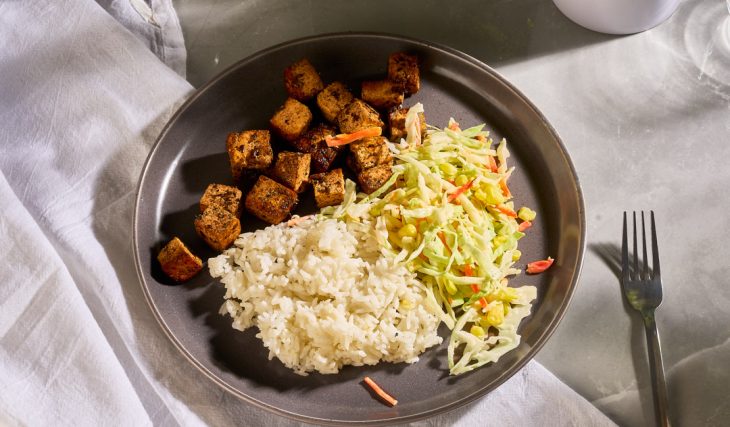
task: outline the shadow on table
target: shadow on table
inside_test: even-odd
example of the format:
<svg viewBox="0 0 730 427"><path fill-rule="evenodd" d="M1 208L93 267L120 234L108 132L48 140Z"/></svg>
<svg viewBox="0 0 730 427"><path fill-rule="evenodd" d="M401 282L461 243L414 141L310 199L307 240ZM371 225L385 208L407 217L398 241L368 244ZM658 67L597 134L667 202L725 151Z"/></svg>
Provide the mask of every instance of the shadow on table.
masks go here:
<svg viewBox="0 0 730 427"><path fill-rule="evenodd" d="M492 66L500 66L617 38L587 30L565 18L552 2L543 0L501 1L466 0L446 3L434 0L422 1L411 0L395 2L388 0L333 2L324 0L313 0L309 2L293 2L277 0L266 2L237 2L225 0L197 12L180 7L188 51L188 79L194 86L199 86L229 65L261 49L293 39L322 33L361 31L398 34L448 46L462 51ZM209 18L205 26L193 32L198 14L209 11ZM273 16L277 19L260 19Z"/></svg>
<svg viewBox="0 0 730 427"><path fill-rule="evenodd" d="M621 247L612 243L594 243L589 245L589 249L601 259L616 277L616 284L617 294L621 299L624 309L631 320L631 340L632 358L634 373L637 380L637 386L641 407L644 411L645 420L653 419L653 399L647 352L644 324L640 314L629 305L621 289ZM634 259L631 253L629 259Z"/></svg>

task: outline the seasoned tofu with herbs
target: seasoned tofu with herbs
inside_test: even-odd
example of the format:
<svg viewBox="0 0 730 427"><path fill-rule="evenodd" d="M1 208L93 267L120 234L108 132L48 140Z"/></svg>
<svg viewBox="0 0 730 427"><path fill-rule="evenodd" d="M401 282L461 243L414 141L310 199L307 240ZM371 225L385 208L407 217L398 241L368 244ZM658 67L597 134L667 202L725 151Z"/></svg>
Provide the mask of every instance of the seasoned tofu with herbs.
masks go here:
<svg viewBox="0 0 730 427"><path fill-rule="evenodd" d="M212 248L220 252L224 250L230 246L241 232L241 225L239 219L232 213L222 207L214 204L209 206L204 212L195 219L195 229L199 236Z"/></svg>
<svg viewBox="0 0 730 427"><path fill-rule="evenodd" d="M311 112L307 106L293 98L288 98L285 102L276 112L270 120L270 125L275 132L284 139L288 141L294 141L298 138L306 131L310 124L313 117Z"/></svg>
<svg viewBox="0 0 730 427"><path fill-rule="evenodd" d="M304 58L294 63L285 69L284 74L284 81L286 90L289 96L300 101L307 101L316 96L319 92L323 90L324 85L319 75L308 59Z"/></svg>
<svg viewBox="0 0 730 427"><path fill-rule="evenodd" d="M389 127L390 141L395 143L399 142L401 138L407 138L407 132L405 128L405 122L406 116L409 110L408 108L401 108L391 111L388 117L389 121ZM421 135L422 140L426 133L427 127L425 115L422 113L418 113L420 125Z"/></svg>
<svg viewBox="0 0 730 427"><path fill-rule="evenodd" d="M273 173L278 181L298 193L304 190L304 184L308 181L311 159L311 155L307 153L285 152L280 152L275 163Z"/></svg>
<svg viewBox="0 0 730 427"><path fill-rule="evenodd" d="M371 127L383 127L384 124L380 118L378 112L362 100L356 98L346 106L340 113L337 118L338 125L342 133L351 133L363 129Z"/></svg>
<svg viewBox="0 0 730 427"><path fill-rule="evenodd" d="M228 135L226 144L229 157L232 174L235 180L239 180L244 170L262 170L267 168L273 163L273 151L270 142L270 134L268 130L249 130L242 132L233 132Z"/></svg>
<svg viewBox="0 0 730 427"><path fill-rule="evenodd" d="M388 64L388 79L398 83L402 84L406 94L411 95L417 93L420 88L420 75L417 56L402 52L398 52L389 55Z"/></svg>
<svg viewBox="0 0 730 427"><path fill-rule="evenodd" d="M326 86L317 96L317 104L326 120L333 123L336 122L337 117L344 107L348 105L352 101L354 97L342 82L333 82Z"/></svg>
<svg viewBox="0 0 730 427"><path fill-rule="evenodd" d="M361 171L358 176L358 182L363 192L369 194L375 191L385 184L392 175L392 166L389 164L385 164L377 166Z"/></svg>
<svg viewBox="0 0 730 427"><path fill-rule="evenodd" d="M174 237L171 241L166 244L158 254L157 259L161 266L164 273L169 277L178 282L187 281L201 271L203 267L202 260L193 254L178 237Z"/></svg>
<svg viewBox="0 0 730 427"><path fill-rule="evenodd" d="M236 187L220 184L209 184L200 200L200 212L202 213L210 206L215 205L219 206L237 216L239 216L240 212L242 192Z"/></svg>
<svg viewBox="0 0 730 427"><path fill-rule="evenodd" d="M356 173L382 164L392 164L393 157L389 150L383 137L370 137L354 142L350 144L350 157L348 164Z"/></svg>
<svg viewBox="0 0 730 427"><path fill-rule="evenodd" d="M296 206L298 201L298 196L296 192L277 182L265 176L260 176L246 197L245 206L249 212L262 220L272 224L278 224L285 220Z"/></svg>
<svg viewBox="0 0 730 427"><path fill-rule="evenodd" d="M361 87L361 98L370 105L377 109L384 110L399 106L403 103L404 97L404 91L402 83L389 80L379 80L377 81L363 81Z"/></svg>
<svg viewBox="0 0 730 427"><path fill-rule="evenodd" d="M324 124L320 124L307 131L296 141L292 144L300 151L311 155L311 170L317 173L325 172L330 169L332 165L344 147L328 147L324 139L328 136L333 136L337 133L335 128Z"/></svg>
<svg viewBox="0 0 730 427"><path fill-rule="evenodd" d="M329 172L311 175L310 182L314 189L314 194L316 203L319 208L340 204L344 201L345 190L343 170L338 168Z"/></svg>

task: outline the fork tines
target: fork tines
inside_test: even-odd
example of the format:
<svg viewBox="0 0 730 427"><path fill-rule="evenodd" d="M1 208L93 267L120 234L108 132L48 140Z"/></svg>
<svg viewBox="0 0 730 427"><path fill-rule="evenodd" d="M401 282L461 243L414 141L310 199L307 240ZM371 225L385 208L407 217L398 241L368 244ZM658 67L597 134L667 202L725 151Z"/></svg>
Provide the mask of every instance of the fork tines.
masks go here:
<svg viewBox="0 0 730 427"><path fill-rule="evenodd" d="M623 221L622 263L622 268L623 280L643 280L658 279L660 276L660 269L654 212L650 211L651 224L652 252L652 265L651 269L649 268L647 250L645 221L644 212L641 210L641 223L643 262L642 268L640 271L639 260L637 229L637 217L636 212L632 212L633 220L633 269L629 260L627 224L627 212L624 212Z"/></svg>

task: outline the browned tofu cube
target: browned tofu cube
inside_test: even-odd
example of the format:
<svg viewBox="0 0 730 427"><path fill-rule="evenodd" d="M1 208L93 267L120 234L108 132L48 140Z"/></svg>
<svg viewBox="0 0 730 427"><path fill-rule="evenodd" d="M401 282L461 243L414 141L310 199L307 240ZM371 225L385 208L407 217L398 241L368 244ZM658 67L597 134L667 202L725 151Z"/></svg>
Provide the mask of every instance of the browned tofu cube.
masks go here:
<svg viewBox="0 0 730 427"><path fill-rule="evenodd" d="M258 180L246 197L245 204L246 209L251 213L262 220L272 224L278 224L285 220L296 205L298 201L298 196L296 192L273 180L264 176L260 176Z"/></svg>
<svg viewBox="0 0 730 427"><path fill-rule="evenodd" d="M330 122L335 122L339 113L346 106L352 101L354 97L343 83L339 82L333 82L324 88L317 96L317 104L325 118Z"/></svg>
<svg viewBox="0 0 730 427"><path fill-rule="evenodd" d="M300 151L311 154L311 170L317 173L325 172L330 169L339 154L346 147L329 147L326 145L325 138L336 134L336 130L330 126L320 124L305 132L293 145Z"/></svg>
<svg viewBox="0 0 730 427"><path fill-rule="evenodd" d="M191 252L178 237L174 237L171 241L167 243L159 253L157 257L164 273L175 281L180 282L187 281L198 273L203 267L202 260Z"/></svg>
<svg viewBox="0 0 730 427"><path fill-rule="evenodd" d="M210 206L215 205L219 206L237 216L240 214L240 209L242 193L238 188L221 184L209 184L200 200L200 212L202 213Z"/></svg>
<svg viewBox="0 0 730 427"><path fill-rule="evenodd" d="M420 90L420 76L417 56L401 52L390 54L388 61L388 79L402 84L406 94L414 94Z"/></svg>
<svg viewBox="0 0 730 427"><path fill-rule="evenodd" d="M363 170L358 176L358 181L361 187L362 191L369 194L375 191L385 184L388 179L392 176L392 168L390 164L383 164L369 169Z"/></svg>
<svg viewBox="0 0 730 427"><path fill-rule="evenodd" d="M350 166L354 171L359 172L383 164L392 164L392 155L385 142L384 137L369 137L350 144Z"/></svg>
<svg viewBox="0 0 730 427"><path fill-rule="evenodd" d="M244 170L260 170L268 168L273 163L273 151L270 142L270 132L267 130L250 130L238 133L233 132L228 135L226 144L230 162L232 174L235 180L239 180Z"/></svg>
<svg viewBox="0 0 730 427"><path fill-rule="evenodd" d="M408 110L408 108L400 108L392 111L389 115L389 122L390 140L397 143L402 138L406 138L407 134L405 127L405 121ZM421 139L425 137L427 128L425 115L422 113L418 113L421 131Z"/></svg>
<svg viewBox="0 0 730 427"><path fill-rule="evenodd" d="M376 81L363 81L361 87L361 97L363 100L377 109L385 110L401 105L404 99L404 91L402 83L389 80L380 80Z"/></svg>
<svg viewBox="0 0 730 427"><path fill-rule="evenodd" d="M298 193L304 190L304 184L308 181L311 159L311 155L307 153L285 152L279 152L273 173L277 180L291 189Z"/></svg>
<svg viewBox="0 0 730 427"><path fill-rule="evenodd" d="M324 87L323 83L319 75L308 59L304 58L294 63L285 69L284 74L284 81L286 90L290 97L302 101L308 101L320 92Z"/></svg>
<svg viewBox="0 0 730 427"><path fill-rule="evenodd" d="M345 193L344 178L342 169L338 168L329 172L311 175L310 180L313 186L316 204L320 208L339 204L343 202Z"/></svg>
<svg viewBox="0 0 730 427"><path fill-rule="evenodd" d="M222 251L229 247L235 240L241 232L241 225L239 219L232 213L217 205L211 205L200 215L194 221L196 231L201 238L212 248L218 251Z"/></svg>
<svg viewBox="0 0 730 427"><path fill-rule="evenodd" d="M356 98L345 107L340 113L337 118L338 125L342 133L351 133L363 129L371 127L381 127L384 125L377 111L363 101Z"/></svg>
<svg viewBox="0 0 730 427"><path fill-rule="evenodd" d="M270 125L277 134L288 141L293 141L300 137L307 129L312 119L312 114L308 107L295 99L289 97L285 102L276 112L270 120Z"/></svg>

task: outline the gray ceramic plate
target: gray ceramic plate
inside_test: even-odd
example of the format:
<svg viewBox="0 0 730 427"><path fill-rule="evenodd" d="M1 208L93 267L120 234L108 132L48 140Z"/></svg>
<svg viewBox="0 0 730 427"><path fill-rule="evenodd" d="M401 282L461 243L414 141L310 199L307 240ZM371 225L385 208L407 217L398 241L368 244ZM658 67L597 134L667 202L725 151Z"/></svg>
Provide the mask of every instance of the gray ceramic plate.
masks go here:
<svg viewBox="0 0 730 427"><path fill-rule="evenodd" d="M357 423L378 424L411 421L448 411L486 394L517 372L544 345L565 312L577 282L583 254L585 233L583 201L575 172L558 135L529 100L491 68L466 55L454 50L396 36L348 33L311 37L276 46L239 62L196 92L180 109L165 128L149 156L140 179L134 225L134 248L138 272L148 303L165 332L190 362L222 387L247 402L292 418L316 423ZM384 363L374 367L347 367L340 374L297 376L276 360L268 361L266 350L251 329L244 333L232 329L230 319L218 314L225 290L204 272L184 285L172 285L162 274L154 259L159 247L176 234L204 259L214 255L194 233L193 222L199 198L209 182L231 183L224 143L229 131L266 127L271 113L286 99L281 77L284 68L296 59L307 56L320 72L324 80L346 79L355 89L359 80L384 76L388 53L404 50L416 53L422 60L422 90L405 103L423 102L428 122L443 127L452 116L464 126L486 122L496 138L507 137L517 170L510 183L518 205L534 206L540 217L521 243L524 261L542 259L549 255L558 261L546 274L515 278L512 283L536 285L540 292L532 314L521 326L522 341L519 347L491 365L459 377L448 376L444 345L427 351L415 365ZM362 386L361 381L367 374L400 400L395 408L385 407ZM246 214L241 221L247 230L263 226Z"/></svg>

